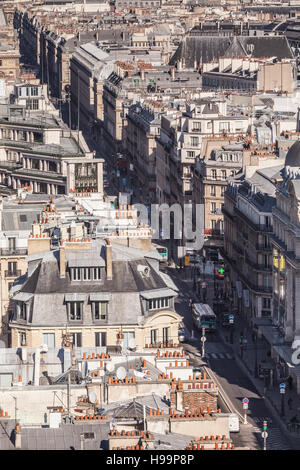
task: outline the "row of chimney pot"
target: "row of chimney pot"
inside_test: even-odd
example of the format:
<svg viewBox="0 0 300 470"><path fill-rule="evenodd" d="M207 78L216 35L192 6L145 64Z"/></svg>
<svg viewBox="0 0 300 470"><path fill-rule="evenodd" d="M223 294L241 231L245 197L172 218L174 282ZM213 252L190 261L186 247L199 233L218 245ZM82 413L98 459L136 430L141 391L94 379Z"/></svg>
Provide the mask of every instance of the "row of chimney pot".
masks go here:
<svg viewBox="0 0 300 470"><path fill-rule="evenodd" d="M109 359L111 355L103 353L99 354L93 353L91 355L84 352L83 355L82 359L84 360L89 359L87 360L94 359Z"/></svg>
<svg viewBox="0 0 300 470"><path fill-rule="evenodd" d="M179 344L176 344L172 345L169 343L165 344L161 344L160 346L160 349L165 348L174 348L179 347ZM145 348L157 348L157 346L154 342L154 344L150 343L151 344L145 344Z"/></svg>
<svg viewBox="0 0 300 470"><path fill-rule="evenodd" d="M209 407L205 408L201 407L198 409L200 410L193 413L190 413L188 409L185 410L185 413L179 413L175 410L171 408L169 408L169 416L172 418L193 418L204 417L207 415L214 416L217 410L213 410ZM220 414L221 413L221 409L219 407L216 413Z"/></svg>
<svg viewBox="0 0 300 470"><path fill-rule="evenodd" d="M161 358L174 357L185 357L185 352L183 349L181 354L179 351L175 351L172 353L171 351L167 351L164 353L160 353L160 352L158 349L156 354L158 359L160 356ZM168 345L167 347L169 347ZM165 348L165 345L164 346Z"/></svg>
<svg viewBox="0 0 300 470"><path fill-rule="evenodd" d="M8 417L8 412L3 410L4 409L0 409L0 418L7 417Z"/></svg>
<svg viewBox="0 0 300 470"><path fill-rule="evenodd" d="M124 447L113 447L112 450L145 450L143 445L138 445L138 444L135 446L127 446L126 448Z"/></svg>
<svg viewBox="0 0 300 470"><path fill-rule="evenodd" d="M129 431L121 430L123 431L114 430L110 430L109 435L112 436L117 436L130 437L128 436L135 437L140 437L150 439L153 437L149 431L140 430L142 431L137 430Z"/></svg>
<svg viewBox="0 0 300 470"><path fill-rule="evenodd" d="M84 416L76 416L75 419L76 421L91 420L95 421L98 420L105 420L106 418L106 416L104 415L98 415L90 416L86 415Z"/></svg>
<svg viewBox="0 0 300 470"><path fill-rule="evenodd" d="M218 443L215 443L215 445L214 449L217 450L232 450L235 448L234 445L229 442L226 443L228 444L222 444L221 443L220 448ZM200 444L200 443L195 444L197 445L190 444L187 448L186 446L186 450L205 450L205 446Z"/></svg>
<svg viewBox="0 0 300 470"><path fill-rule="evenodd" d="M135 376L134 376L131 378L125 377L124 381L116 378L113 378L109 376L108 379L108 384L120 384L124 383L126 384L135 383Z"/></svg>

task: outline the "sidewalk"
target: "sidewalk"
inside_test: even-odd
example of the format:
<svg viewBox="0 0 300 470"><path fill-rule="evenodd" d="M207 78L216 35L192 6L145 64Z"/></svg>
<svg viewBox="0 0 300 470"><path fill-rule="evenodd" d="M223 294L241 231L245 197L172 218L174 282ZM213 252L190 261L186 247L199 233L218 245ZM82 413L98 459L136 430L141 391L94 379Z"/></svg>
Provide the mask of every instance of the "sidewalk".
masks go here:
<svg viewBox="0 0 300 470"><path fill-rule="evenodd" d="M263 376L255 377L255 364L260 365L266 369L271 368L276 372L276 365L268 355L269 347L265 341L261 339L257 339L257 344L252 336L252 332L249 326L244 319L236 315L235 318L235 329L233 337L233 345L228 342L230 338L228 331L221 327L219 329L219 333L224 343L228 344L245 367L247 369L249 377L262 397L265 397L270 403L274 409L278 418L281 422L285 429L292 438L300 437L300 426L290 424L291 419L297 416L300 423L300 398L296 391L295 386L290 390L288 383L284 380L287 378L278 378L273 373L273 384L268 380L264 380ZM282 416L282 395L279 389L279 383L286 382L286 392L284 395L284 416ZM244 338L247 337L247 345L241 356L240 337L240 331L243 331ZM291 406L287 406L289 398L291 401Z"/></svg>
<svg viewBox="0 0 300 470"><path fill-rule="evenodd" d="M300 426L290 424L290 420L297 415L300 423L300 396L297 394L295 385L291 391L285 378L276 377L276 365L269 355L269 346L265 340L258 338L256 343L253 332L248 324L241 316L235 314L235 323L233 336L229 330L218 324L218 332L223 343L230 347L239 362L261 396L264 397L286 433L292 438L298 440L300 437ZM186 272L186 268L176 272L176 276L188 286L185 293L189 295L193 291L196 298L197 296L193 288L193 279L190 278L191 274ZM207 286L207 303L211 305L214 299L214 284L212 278L206 278ZM263 371L263 367L273 369L273 384L266 380L264 385ZM286 392L284 395L284 416L281 416L282 398L279 389L279 384L283 382L286 383ZM241 355L240 335L243 331L243 337L247 339L247 344ZM259 365L261 365L261 377L255 377L255 365L257 361L257 372L259 372ZM288 399L291 399L291 410L288 404Z"/></svg>

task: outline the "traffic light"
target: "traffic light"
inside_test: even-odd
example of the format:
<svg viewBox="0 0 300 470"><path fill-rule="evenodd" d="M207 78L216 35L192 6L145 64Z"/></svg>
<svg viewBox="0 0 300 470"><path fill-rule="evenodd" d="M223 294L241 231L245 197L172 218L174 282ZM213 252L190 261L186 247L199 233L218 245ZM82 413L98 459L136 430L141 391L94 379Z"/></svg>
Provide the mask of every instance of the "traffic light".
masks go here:
<svg viewBox="0 0 300 470"><path fill-rule="evenodd" d="M264 421L263 424L263 430L266 431L267 429L267 423L268 425L267 421Z"/></svg>

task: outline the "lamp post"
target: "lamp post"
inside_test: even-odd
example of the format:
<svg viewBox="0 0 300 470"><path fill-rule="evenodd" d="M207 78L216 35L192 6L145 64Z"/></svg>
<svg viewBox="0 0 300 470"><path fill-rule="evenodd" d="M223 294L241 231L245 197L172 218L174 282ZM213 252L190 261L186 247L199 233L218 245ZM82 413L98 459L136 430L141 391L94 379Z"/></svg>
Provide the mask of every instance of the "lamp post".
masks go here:
<svg viewBox="0 0 300 470"><path fill-rule="evenodd" d="M281 396L281 417L284 417L285 415L285 405L284 401L285 391L285 383L280 383L279 387Z"/></svg>
<svg viewBox="0 0 300 470"><path fill-rule="evenodd" d="M205 356L205 343L206 339L205 334L205 328L202 328L202 335L201 339L202 345L202 355L201 355L203 359Z"/></svg>
<svg viewBox="0 0 300 470"><path fill-rule="evenodd" d="M258 378L258 338L257 329L255 332L255 365L254 374L255 378Z"/></svg>

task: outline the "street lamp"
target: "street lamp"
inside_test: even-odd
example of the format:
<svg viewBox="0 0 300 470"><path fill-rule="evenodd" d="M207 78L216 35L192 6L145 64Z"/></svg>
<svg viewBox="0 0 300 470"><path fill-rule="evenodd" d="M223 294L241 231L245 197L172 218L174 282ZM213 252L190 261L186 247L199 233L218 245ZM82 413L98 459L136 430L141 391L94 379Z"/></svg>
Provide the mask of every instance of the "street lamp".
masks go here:
<svg viewBox="0 0 300 470"><path fill-rule="evenodd" d="M202 335L201 339L202 345L202 355L201 355L203 359L205 356L205 343L206 339L205 334L205 328L202 328Z"/></svg>
<svg viewBox="0 0 300 470"><path fill-rule="evenodd" d="M281 383L279 386L281 397L281 417L284 417L285 415L285 405L284 401L285 391L285 383Z"/></svg>
<svg viewBox="0 0 300 470"><path fill-rule="evenodd" d="M255 378L258 378L258 343L258 338L257 329L254 331L256 332L255 337L255 365L254 374Z"/></svg>

